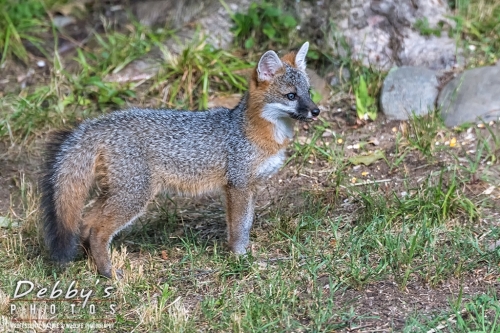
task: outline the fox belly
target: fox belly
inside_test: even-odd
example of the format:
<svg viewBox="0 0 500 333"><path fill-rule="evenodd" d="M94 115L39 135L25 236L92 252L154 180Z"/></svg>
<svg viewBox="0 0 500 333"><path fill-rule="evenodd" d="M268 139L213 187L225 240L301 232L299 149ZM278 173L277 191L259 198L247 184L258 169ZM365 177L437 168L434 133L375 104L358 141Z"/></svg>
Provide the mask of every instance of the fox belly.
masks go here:
<svg viewBox="0 0 500 333"><path fill-rule="evenodd" d="M225 172L221 169L217 169L215 170L205 170L201 175L200 173L192 174L185 173L180 175L171 173L166 170L159 175L159 181L161 185L160 191L165 191L169 193L183 195L196 196L219 191L228 183L225 177Z"/></svg>

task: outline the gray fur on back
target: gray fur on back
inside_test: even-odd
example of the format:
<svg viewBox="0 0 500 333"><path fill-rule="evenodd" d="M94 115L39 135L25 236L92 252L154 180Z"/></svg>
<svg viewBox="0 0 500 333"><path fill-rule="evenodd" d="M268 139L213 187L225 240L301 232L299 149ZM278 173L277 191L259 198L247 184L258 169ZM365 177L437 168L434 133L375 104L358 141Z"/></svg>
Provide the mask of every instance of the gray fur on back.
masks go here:
<svg viewBox="0 0 500 333"><path fill-rule="evenodd" d="M98 151L107 163L112 178L132 177L131 181L135 180L145 182L154 188L153 192L157 192L161 189L156 187L160 184L164 189L182 193L191 192L179 187L171 187L172 179L178 178L180 183L184 182L194 186L207 181L206 176L217 174L232 186L247 186L250 178L251 168L257 148L246 138L244 133L246 101L246 96L235 109L217 108L199 112L162 109L132 109L114 112L95 119L87 120L80 124L62 147L60 156L69 159L78 159L82 146L91 154Z"/></svg>

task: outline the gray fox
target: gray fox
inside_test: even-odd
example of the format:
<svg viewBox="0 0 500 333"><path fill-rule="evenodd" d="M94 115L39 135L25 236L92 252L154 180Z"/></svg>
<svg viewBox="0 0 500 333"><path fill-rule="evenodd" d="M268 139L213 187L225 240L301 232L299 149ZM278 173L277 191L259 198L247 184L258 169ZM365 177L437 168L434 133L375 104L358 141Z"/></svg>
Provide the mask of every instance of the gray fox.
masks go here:
<svg viewBox="0 0 500 333"><path fill-rule="evenodd" d="M43 215L45 240L52 259L63 265L75 257L80 242L88 247L100 274L110 278L114 272L108 252L108 248L113 236L145 212L147 204L160 191L192 195L222 190L226 197L228 244L231 251L237 254L244 254L249 243L249 233L253 222L256 185L278 171L284 162L286 145L293 137L293 120L312 121L321 113L310 97L310 87L305 60L309 45L306 41L297 53L286 54L280 59L274 51L267 51L261 57L251 77L248 90L234 109L218 107L202 112L168 110L136 109L115 112L93 119L83 121L76 128L57 132L48 144L44 172L41 178L41 206ZM82 210L94 185L101 189L92 208L83 214Z"/></svg>

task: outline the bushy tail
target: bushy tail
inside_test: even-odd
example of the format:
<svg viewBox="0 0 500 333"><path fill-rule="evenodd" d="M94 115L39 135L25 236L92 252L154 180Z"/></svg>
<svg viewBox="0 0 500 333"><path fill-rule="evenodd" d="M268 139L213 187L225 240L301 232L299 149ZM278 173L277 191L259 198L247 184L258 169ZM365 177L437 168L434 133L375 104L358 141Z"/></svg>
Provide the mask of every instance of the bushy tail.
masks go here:
<svg viewBox="0 0 500 333"><path fill-rule="evenodd" d="M43 173L40 184L41 194L41 204L45 241L52 259L59 263L64 264L72 260L76 255L79 242L81 213L94 178L94 164L96 153L94 148L82 144L71 130L58 131L47 146L46 159Z"/></svg>

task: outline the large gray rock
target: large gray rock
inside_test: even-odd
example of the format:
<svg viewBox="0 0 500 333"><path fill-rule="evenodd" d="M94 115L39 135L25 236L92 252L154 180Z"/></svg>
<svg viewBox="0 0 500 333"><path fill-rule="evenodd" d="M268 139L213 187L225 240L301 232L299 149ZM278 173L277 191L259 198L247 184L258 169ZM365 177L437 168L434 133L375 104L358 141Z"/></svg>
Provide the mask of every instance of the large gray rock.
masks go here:
<svg viewBox="0 0 500 333"><path fill-rule="evenodd" d="M485 67L477 68L465 71L446 84L439 95L438 106L441 107L441 113L447 126L457 126L469 122L498 120L500 116L500 66Z"/></svg>
<svg viewBox="0 0 500 333"><path fill-rule="evenodd" d="M297 12L301 19L301 29L305 37L320 45L324 43L342 56L349 54L354 58L361 61L365 65L387 70L394 66L423 66L433 69L449 69L457 64L457 54L460 54L453 39L447 36L446 30L439 36L422 36L418 25L426 26L431 29L436 29L439 23L454 24L445 16L450 15L447 1L435 0L363 0L293 1L297 3ZM350 49L346 50L341 42L344 37ZM331 32L327 35L320 35L321 31ZM333 22L333 30L329 25Z"/></svg>
<svg viewBox="0 0 500 333"><path fill-rule="evenodd" d="M382 110L389 119L406 120L414 113L417 115L426 115L431 110L435 109L435 102L438 95L438 82L436 72L423 67L400 67L390 72L385 79L381 90L380 105Z"/></svg>

